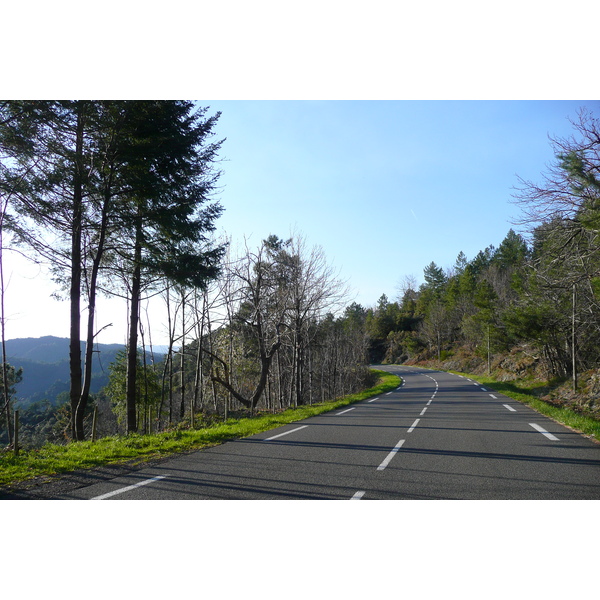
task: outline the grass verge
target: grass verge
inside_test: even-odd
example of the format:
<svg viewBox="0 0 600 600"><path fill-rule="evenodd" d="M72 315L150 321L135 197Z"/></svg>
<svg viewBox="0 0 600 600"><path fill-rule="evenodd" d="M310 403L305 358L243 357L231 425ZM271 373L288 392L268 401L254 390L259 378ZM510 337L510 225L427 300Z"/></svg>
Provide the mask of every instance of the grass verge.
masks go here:
<svg viewBox="0 0 600 600"><path fill-rule="evenodd" d="M527 405L536 411L554 420L579 432L592 437L600 442L600 421L591 417L582 415L566 407L554 405L539 398L532 389L539 388L539 382L520 382L516 381L504 382L499 382L489 377L451 371L456 374L463 375L507 396Z"/></svg>
<svg viewBox="0 0 600 600"><path fill-rule="evenodd" d="M64 446L48 444L37 450L22 450L16 458L11 451L0 456L0 486L16 483L42 475L52 475L111 464L133 461L141 462L177 453L214 446L230 440L242 438L326 412L381 394L397 387L400 381L398 376L378 370L373 372L380 377L375 386L362 392L324 403L309 405L274 414L265 413L250 417L229 420L224 423L201 429L179 430L150 435L139 435L115 436L103 438L95 442L88 441L72 443Z"/></svg>

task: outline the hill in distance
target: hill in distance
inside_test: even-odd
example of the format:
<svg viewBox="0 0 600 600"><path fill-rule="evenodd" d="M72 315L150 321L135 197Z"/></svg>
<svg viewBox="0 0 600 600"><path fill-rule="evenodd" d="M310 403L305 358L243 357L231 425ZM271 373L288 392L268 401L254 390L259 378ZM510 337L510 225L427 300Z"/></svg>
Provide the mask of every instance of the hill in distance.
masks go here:
<svg viewBox="0 0 600 600"><path fill-rule="evenodd" d="M69 339L50 336L45 336L38 338L19 338L6 341L7 361L16 368L23 367L23 381L16 386L16 397L21 401L21 405L27 405L37 401L47 399L53 404L57 402L57 398L60 393L69 390ZM98 344L94 347L91 392L96 393L108 383L108 367L115 359L117 353L126 347L120 344ZM85 342L81 342L82 356L85 349ZM155 354L156 361L162 359L162 355Z"/></svg>
<svg viewBox="0 0 600 600"><path fill-rule="evenodd" d="M43 363L56 364L69 359L69 339L50 336L45 336L38 338L19 338L6 341L6 347L8 362L12 364L12 361L16 359L24 359L30 361ZM105 352L110 354L115 353L124 348L124 345L114 344L98 344L97 348L101 353ZM83 353L85 349L85 342L81 342L81 349Z"/></svg>

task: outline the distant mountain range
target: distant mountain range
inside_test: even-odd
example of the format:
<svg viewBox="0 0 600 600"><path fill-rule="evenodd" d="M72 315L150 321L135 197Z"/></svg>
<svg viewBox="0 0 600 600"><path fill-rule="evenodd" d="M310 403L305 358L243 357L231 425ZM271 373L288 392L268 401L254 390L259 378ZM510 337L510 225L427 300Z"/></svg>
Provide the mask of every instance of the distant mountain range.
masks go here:
<svg viewBox="0 0 600 600"><path fill-rule="evenodd" d="M16 386L16 395L22 405L27 405L37 401L48 399L52 404L56 403L60 393L69 390L69 339L50 336L45 336L38 338L20 338L6 341L7 362L16 368L23 367L23 381ZM92 393L97 392L108 383L108 367L115 359L118 352L124 349L125 345L115 344L97 344L94 349L93 367L91 389ZM85 343L81 341L82 355L85 349ZM163 356L155 356L157 360Z"/></svg>

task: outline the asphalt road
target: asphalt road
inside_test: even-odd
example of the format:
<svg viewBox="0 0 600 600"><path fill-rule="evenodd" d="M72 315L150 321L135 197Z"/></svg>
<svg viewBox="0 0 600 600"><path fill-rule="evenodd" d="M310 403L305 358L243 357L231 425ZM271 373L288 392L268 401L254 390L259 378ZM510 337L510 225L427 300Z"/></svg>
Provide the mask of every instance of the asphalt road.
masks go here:
<svg viewBox="0 0 600 600"><path fill-rule="evenodd" d="M335 411L206 450L178 456L141 470L58 494L55 498L112 500L143 499L360 499L600 499L600 445L515 401L457 375L408 367L384 367L401 376L405 382L393 392Z"/></svg>

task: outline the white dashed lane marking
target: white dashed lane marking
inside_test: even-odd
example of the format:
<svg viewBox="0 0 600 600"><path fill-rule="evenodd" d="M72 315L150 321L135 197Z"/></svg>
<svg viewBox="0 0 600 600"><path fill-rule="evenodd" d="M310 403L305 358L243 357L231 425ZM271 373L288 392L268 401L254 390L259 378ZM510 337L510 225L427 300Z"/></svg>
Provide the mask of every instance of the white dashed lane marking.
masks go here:
<svg viewBox="0 0 600 600"><path fill-rule="evenodd" d="M378 471L383 470L386 468L392 459L399 450L404 443L406 441L403 439L398 442L394 448L387 456L377 469Z"/></svg>
<svg viewBox="0 0 600 600"><path fill-rule="evenodd" d="M419 422L420 420L421 419L416 419L412 425L408 430L407 433L411 433L415 428Z"/></svg>
<svg viewBox="0 0 600 600"><path fill-rule="evenodd" d="M554 441L559 441L559 438L558 438L544 429L542 427L535 423L529 423L529 425L535 429L547 438Z"/></svg>
<svg viewBox="0 0 600 600"><path fill-rule="evenodd" d="M146 485L165 478L168 476L159 476L136 483L136 484L121 488L118 489L90 499L94 500L102 500L116 495L121 494Z"/></svg>
<svg viewBox="0 0 600 600"><path fill-rule="evenodd" d="M293 429L276 435L265 439L264 441L270 441L281 437L292 433L300 430L309 426L305 425Z"/></svg>

